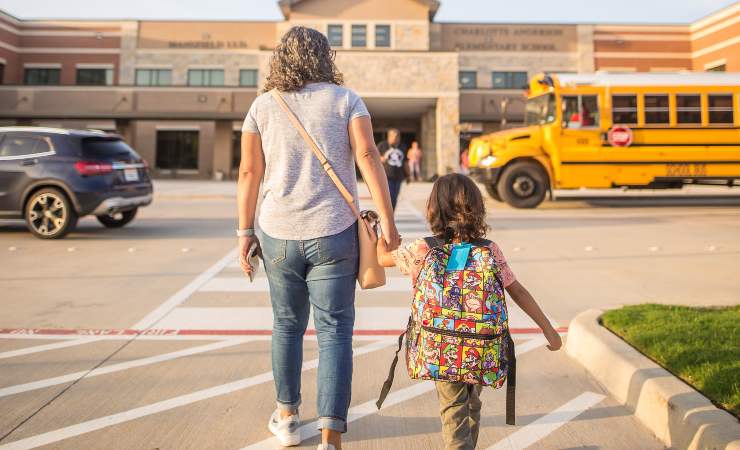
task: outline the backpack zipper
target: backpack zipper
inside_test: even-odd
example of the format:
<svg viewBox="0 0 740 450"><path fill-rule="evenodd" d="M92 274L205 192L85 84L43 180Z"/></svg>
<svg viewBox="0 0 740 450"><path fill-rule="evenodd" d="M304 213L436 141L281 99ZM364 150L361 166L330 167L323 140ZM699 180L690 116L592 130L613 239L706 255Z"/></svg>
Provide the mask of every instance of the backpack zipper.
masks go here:
<svg viewBox="0 0 740 450"><path fill-rule="evenodd" d="M490 340L495 339L501 337L503 333L492 335L487 335L469 332L453 331L452 330L440 329L430 326L422 326L423 330L434 333L450 336L484 340Z"/></svg>

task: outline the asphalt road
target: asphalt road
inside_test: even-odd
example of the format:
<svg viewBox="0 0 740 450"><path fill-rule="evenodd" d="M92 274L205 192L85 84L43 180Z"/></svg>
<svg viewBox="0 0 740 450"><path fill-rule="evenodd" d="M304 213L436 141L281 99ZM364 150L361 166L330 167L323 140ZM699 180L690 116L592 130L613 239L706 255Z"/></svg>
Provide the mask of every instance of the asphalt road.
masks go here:
<svg viewBox="0 0 740 450"><path fill-rule="evenodd" d="M275 405L269 354L270 309L264 278L248 284L235 265L233 230L236 222L232 184L219 183L158 182L154 204L123 230L106 230L93 219L80 220L79 229L63 241L35 240L18 222L0 222L0 308L0 450L32 448L181 449L277 448L265 424ZM737 304L740 291L740 198L719 189L669 196L579 192L535 210L514 210L493 202L488 205L492 239L500 244L519 280L530 289L551 319L564 329L577 313L587 308L646 302L698 305ZM486 389L479 448L566 448L651 449L663 447L626 409L620 406L565 353L546 351L541 335L530 331L533 324L514 308L511 321L519 351L518 426L504 425L503 392ZM442 449L436 398L431 384L410 381L399 367L394 387L381 412L373 406L393 354L393 332L405 326L409 294L408 283L396 270L389 272L389 285L381 290L358 293L352 410L346 442L347 449ZM316 341L310 334L305 343L302 417L306 439L302 448L315 448ZM426 233L422 215L429 184L405 186L397 217L405 241Z"/></svg>

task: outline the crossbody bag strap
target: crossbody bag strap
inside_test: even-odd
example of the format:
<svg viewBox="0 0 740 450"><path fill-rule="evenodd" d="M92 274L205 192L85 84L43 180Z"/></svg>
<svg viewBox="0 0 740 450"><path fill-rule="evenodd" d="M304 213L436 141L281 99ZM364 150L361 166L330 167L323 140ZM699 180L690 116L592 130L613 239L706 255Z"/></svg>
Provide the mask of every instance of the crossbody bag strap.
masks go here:
<svg viewBox="0 0 740 450"><path fill-rule="evenodd" d="M348 204L356 217L360 218L360 213L355 204L353 196L341 181L326 157L314 140L308 133L305 128L277 89L272 89L270 93L287 116L294 127L299 133L317 158L321 164L323 169L336 186L342 196Z"/></svg>

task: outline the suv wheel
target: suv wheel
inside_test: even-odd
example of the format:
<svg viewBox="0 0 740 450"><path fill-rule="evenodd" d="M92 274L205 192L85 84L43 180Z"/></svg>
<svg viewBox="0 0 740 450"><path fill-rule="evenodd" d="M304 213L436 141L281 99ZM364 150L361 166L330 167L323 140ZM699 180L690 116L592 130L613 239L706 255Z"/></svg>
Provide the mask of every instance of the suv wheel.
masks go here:
<svg viewBox="0 0 740 450"><path fill-rule="evenodd" d="M44 188L32 194L25 206L25 220L30 231L37 237L44 239L60 239L74 229L77 223L78 216L67 197L63 192L55 188Z"/></svg>
<svg viewBox="0 0 740 450"><path fill-rule="evenodd" d="M486 191L490 197L499 202L503 201L499 193L495 184L486 184L485 187Z"/></svg>
<svg viewBox="0 0 740 450"><path fill-rule="evenodd" d="M134 208L134 209L126 211L104 215L96 216L99 222L108 228L119 228L124 226L133 220L137 214L138 208Z"/></svg>
<svg viewBox="0 0 740 450"><path fill-rule="evenodd" d="M547 192L547 176L539 165L535 163L527 161L515 162L506 169L498 181L497 190L503 200L508 204L516 208L536 208L544 199Z"/></svg>

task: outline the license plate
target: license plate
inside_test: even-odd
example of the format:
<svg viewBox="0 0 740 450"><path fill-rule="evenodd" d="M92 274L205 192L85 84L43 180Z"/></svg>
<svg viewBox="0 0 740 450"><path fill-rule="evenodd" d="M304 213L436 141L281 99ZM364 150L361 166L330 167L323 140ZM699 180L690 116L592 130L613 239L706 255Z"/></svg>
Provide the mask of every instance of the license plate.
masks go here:
<svg viewBox="0 0 740 450"><path fill-rule="evenodd" d="M707 176L707 169L706 164L700 163L674 163L666 165L666 175L669 177L684 177Z"/></svg>
<svg viewBox="0 0 740 450"><path fill-rule="evenodd" d="M124 175L125 181L129 182L134 181L138 181L139 179L138 169L134 168L126 168L128 169L124 169Z"/></svg>

